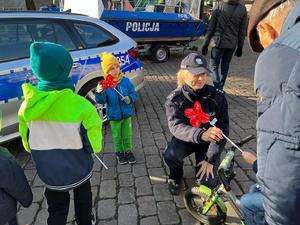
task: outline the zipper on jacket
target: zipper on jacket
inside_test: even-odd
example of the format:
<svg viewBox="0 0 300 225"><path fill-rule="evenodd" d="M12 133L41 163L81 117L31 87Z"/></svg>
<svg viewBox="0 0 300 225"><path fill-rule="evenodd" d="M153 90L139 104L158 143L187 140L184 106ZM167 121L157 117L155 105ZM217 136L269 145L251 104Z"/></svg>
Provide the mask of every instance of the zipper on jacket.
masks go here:
<svg viewBox="0 0 300 225"><path fill-rule="evenodd" d="M123 120L123 113L120 100L120 95L117 93L118 100L121 114L121 120ZM120 93L120 90L118 86L116 86L116 88Z"/></svg>

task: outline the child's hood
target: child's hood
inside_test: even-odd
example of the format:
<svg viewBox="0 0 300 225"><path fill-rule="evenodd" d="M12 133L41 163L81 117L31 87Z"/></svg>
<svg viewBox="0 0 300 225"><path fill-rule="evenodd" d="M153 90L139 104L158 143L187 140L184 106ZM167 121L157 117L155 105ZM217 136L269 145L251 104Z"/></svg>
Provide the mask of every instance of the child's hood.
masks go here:
<svg viewBox="0 0 300 225"><path fill-rule="evenodd" d="M23 102L19 111L19 115L23 117L25 121L30 121L40 117L59 99L64 96L69 94L72 93L72 89L66 89L54 91L45 92L40 90L34 86L30 85L32 84L22 84L22 88L24 96L24 102Z"/></svg>

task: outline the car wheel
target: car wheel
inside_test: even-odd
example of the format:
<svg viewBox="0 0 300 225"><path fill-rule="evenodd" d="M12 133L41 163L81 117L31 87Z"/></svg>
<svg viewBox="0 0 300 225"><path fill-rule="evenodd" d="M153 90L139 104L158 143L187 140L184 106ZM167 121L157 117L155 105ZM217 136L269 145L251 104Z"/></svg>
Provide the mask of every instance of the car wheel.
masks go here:
<svg viewBox="0 0 300 225"><path fill-rule="evenodd" d="M97 84L99 80L100 79L95 79L90 81L82 87L78 93L80 95L84 97L88 100L94 105L98 112L100 117L102 118L103 122L105 122L107 121L106 110L106 104L100 104L96 102L95 97L95 92Z"/></svg>
<svg viewBox="0 0 300 225"><path fill-rule="evenodd" d="M153 45L155 46L151 47L150 51L152 60L159 63L165 62L169 59L170 53L170 51L168 47L167 46L157 45Z"/></svg>

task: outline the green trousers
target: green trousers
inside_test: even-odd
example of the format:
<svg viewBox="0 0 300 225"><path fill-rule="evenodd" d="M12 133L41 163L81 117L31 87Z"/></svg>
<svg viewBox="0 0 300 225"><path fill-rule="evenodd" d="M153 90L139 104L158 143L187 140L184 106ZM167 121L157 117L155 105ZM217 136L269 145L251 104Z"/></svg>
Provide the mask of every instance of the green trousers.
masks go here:
<svg viewBox="0 0 300 225"><path fill-rule="evenodd" d="M112 129L112 134L114 145L115 150L117 153L120 152L128 152L132 150L132 126L131 117L118 121L110 121L111 131Z"/></svg>

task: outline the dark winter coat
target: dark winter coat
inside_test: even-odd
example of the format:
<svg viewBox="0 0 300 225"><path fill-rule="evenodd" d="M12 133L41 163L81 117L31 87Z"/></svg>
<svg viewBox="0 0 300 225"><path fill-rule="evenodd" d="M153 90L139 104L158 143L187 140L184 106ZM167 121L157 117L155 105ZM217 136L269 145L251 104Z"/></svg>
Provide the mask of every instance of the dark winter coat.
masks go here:
<svg viewBox="0 0 300 225"><path fill-rule="evenodd" d="M201 105L203 112L207 113L210 117L210 121L211 120L216 117L217 121L216 126L222 130L228 136L229 131L228 105L225 97L222 91L220 91L211 86L206 85L197 93L196 93L186 85L182 88L176 89L168 96L165 104L167 120L168 120L168 125L171 133L177 138L184 141L199 144L204 142L200 138L201 134L207 130L210 126L209 124L201 125L201 127L199 128L192 127L188 118L184 114L184 110L188 108L193 108L194 102L199 101ZM226 142L224 138L223 140L218 143L211 143L208 145L207 156L207 160L212 164L214 164Z"/></svg>
<svg viewBox="0 0 300 225"><path fill-rule="evenodd" d="M0 146L0 225L6 224L7 222L11 220L16 216L17 210L17 202L20 202L23 207L28 207L31 205L33 198L31 190L23 171L23 170L17 163L14 158L7 149Z"/></svg>
<svg viewBox="0 0 300 225"><path fill-rule="evenodd" d="M217 48L235 49L236 47L241 48L243 47L247 26L247 11L244 5L240 4L239 1L232 0L228 1L224 1L219 3L214 9L210 20L205 39L205 44L208 45L212 36L213 36L215 32L221 32L221 39L220 44Z"/></svg>
<svg viewBox="0 0 300 225"><path fill-rule="evenodd" d="M258 170L257 176L264 198L265 218L268 224L293 225L298 225L300 222L300 119L300 24L300 1L298 1L295 7L290 13L284 23L280 36L266 49L261 53L256 64L255 73L255 90L259 98L258 107L257 135L258 149L257 147Z"/></svg>

